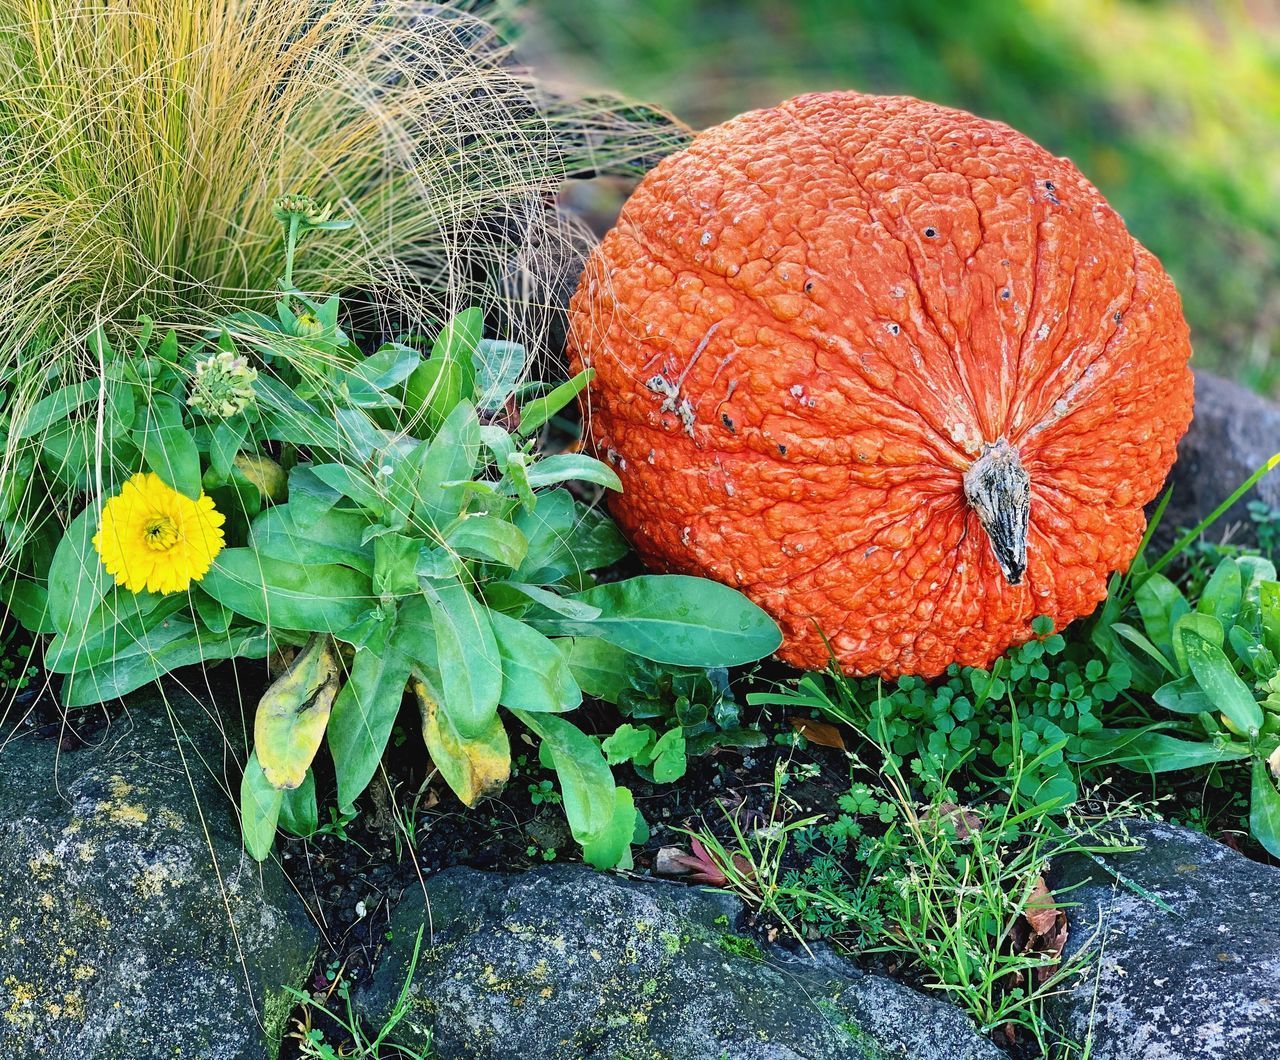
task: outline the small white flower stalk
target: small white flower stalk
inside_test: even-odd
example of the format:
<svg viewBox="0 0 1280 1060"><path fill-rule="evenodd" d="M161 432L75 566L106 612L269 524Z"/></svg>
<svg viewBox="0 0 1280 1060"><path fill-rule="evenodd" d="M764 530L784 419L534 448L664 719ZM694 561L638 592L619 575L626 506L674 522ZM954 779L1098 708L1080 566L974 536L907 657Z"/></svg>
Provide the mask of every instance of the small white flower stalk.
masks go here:
<svg viewBox="0 0 1280 1060"><path fill-rule="evenodd" d="M244 357L224 350L196 363L187 403L192 408L212 418L229 418L243 412L255 402L256 396L253 384L257 378L257 370L249 365Z"/></svg>

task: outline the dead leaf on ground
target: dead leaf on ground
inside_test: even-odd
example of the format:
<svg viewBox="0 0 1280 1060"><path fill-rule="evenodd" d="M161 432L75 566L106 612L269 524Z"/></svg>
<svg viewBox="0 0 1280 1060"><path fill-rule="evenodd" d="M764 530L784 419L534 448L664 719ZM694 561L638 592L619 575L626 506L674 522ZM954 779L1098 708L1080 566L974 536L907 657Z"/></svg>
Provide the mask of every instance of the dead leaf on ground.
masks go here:
<svg viewBox="0 0 1280 1060"><path fill-rule="evenodd" d="M976 811L950 802L944 802L939 804L934 812L934 818L939 821L951 823L955 832L956 839L960 841L966 840L973 834L981 830L982 819Z"/></svg>
<svg viewBox="0 0 1280 1060"><path fill-rule="evenodd" d="M841 731L834 725L813 719L798 716L794 716L788 719L793 728L809 742L821 746L845 751L846 747Z"/></svg>
<svg viewBox="0 0 1280 1060"><path fill-rule="evenodd" d="M1038 954L1050 959L1045 965L1036 969L1036 980L1042 984L1052 975L1060 960L1068 937L1067 919L1066 912L1057 905L1053 895L1042 877L1037 877L1027 898L1014 940L1019 952L1026 954Z"/></svg>

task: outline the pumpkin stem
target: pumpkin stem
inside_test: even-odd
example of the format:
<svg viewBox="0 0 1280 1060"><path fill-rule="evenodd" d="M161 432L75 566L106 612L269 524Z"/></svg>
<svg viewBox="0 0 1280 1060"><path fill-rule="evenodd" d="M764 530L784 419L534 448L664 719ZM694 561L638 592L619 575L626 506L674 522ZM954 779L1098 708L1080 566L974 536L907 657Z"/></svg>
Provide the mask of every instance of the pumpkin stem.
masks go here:
<svg viewBox="0 0 1280 1060"><path fill-rule="evenodd" d="M1016 449L1002 438L994 443L984 443L983 452L964 475L964 488L966 499L976 513L989 538L995 556L1010 585L1020 585L1026 565L1030 504L1030 477L1021 463Z"/></svg>

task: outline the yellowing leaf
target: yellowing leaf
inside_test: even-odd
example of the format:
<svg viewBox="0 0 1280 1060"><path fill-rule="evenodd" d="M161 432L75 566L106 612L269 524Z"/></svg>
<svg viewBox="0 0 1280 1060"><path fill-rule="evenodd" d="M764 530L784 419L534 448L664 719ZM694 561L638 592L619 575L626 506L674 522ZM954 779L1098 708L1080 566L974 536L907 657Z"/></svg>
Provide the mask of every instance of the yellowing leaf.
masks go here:
<svg viewBox="0 0 1280 1060"><path fill-rule="evenodd" d="M328 635L315 635L311 639L286 672L269 687L260 700L255 720L255 749L265 777L277 789L292 789L301 785L322 740L339 684L339 664L332 640Z"/></svg>
<svg viewBox="0 0 1280 1060"><path fill-rule="evenodd" d="M473 806L483 797L501 789L509 778L511 760L509 740L501 719L495 714L486 728L477 738L463 738L451 724L448 717L440 708L435 694L424 682L415 678L409 683L421 712L425 743L438 770L464 805Z"/></svg>

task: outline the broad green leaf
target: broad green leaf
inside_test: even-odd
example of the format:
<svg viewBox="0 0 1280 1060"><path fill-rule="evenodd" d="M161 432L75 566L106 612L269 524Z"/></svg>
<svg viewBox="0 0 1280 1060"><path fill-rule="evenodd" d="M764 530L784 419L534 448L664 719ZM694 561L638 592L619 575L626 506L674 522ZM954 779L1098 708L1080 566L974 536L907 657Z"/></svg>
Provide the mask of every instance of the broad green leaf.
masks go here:
<svg viewBox="0 0 1280 1060"><path fill-rule="evenodd" d="M773 653L781 643L781 634L775 622L761 609L736 590L711 581L679 575L647 575L591 588L571 598L601 608L601 617L586 623L554 615L527 619L535 627L548 634L597 636L631 653L665 664L702 667L742 665Z"/></svg>
<svg viewBox="0 0 1280 1060"><path fill-rule="evenodd" d="M476 403L478 408L488 411L500 409L512 395L523 376L527 366L527 353L525 347L517 343L501 340L481 339L478 343L474 354Z"/></svg>
<svg viewBox="0 0 1280 1060"><path fill-rule="evenodd" d="M431 612L443 699L441 707L463 739L479 739L489 730L502 693L502 664L487 608L473 597L460 583L427 591L427 600Z"/></svg>
<svg viewBox="0 0 1280 1060"><path fill-rule="evenodd" d="M244 446L247 440L250 426L246 418L242 415L229 420L220 421L213 431L209 448L209 464L216 484L223 482L231 475L231 470L236 456Z"/></svg>
<svg viewBox="0 0 1280 1060"><path fill-rule="evenodd" d="M417 351L407 346L392 342L386 344L373 354L359 362L343 375L341 382L346 385L351 402L360 407L393 407L399 405L399 401L389 395L392 390L406 380L423 361Z"/></svg>
<svg viewBox="0 0 1280 1060"><path fill-rule="evenodd" d="M1137 647L1167 673L1176 675L1177 671L1171 661L1172 654L1167 658L1158 647L1139 631L1125 623L1113 623L1112 628L1115 633Z"/></svg>
<svg viewBox="0 0 1280 1060"><path fill-rule="evenodd" d="M1193 630L1183 630L1181 634L1188 663L1197 683L1213 703L1215 709L1222 711L1239 732L1246 733L1261 729L1263 714L1250 689L1236 673L1230 661L1220 647L1207 641Z"/></svg>
<svg viewBox="0 0 1280 1060"><path fill-rule="evenodd" d="M616 806L615 784L609 767L597 744L577 727L555 714L538 714L514 710L515 717L540 738L554 765L560 785L564 809L574 836L581 844L602 834L612 821Z"/></svg>
<svg viewBox="0 0 1280 1060"><path fill-rule="evenodd" d="M89 507L72 521L54 553L49 569L48 580L50 615L55 627L62 633L71 634L84 629L89 617L112 585L112 581L91 541L98 530L99 512Z"/></svg>
<svg viewBox="0 0 1280 1060"><path fill-rule="evenodd" d="M348 567L329 564L299 565L262 556L248 548L223 549L200 584L209 595L237 613L264 625L309 632L336 633L351 625L375 603L369 577Z"/></svg>
<svg viewBox="0 0 1280 1060"><path fill-rule="evenodd" d="M58 632L52 617L48 591L42 584L26 579L20 578L0 592L0 606L6 606L15 619L29 632L37 634L52 634Z"/></svg>
<svg viewBox="0 0 1280 1060"><path fill-rule="evenodd" d="M1227 557L1220 562L1202 592L1196 610L1202 614L1213 615L1225 630L1235 624L1243 599L1243 584L1240 568L1232 557Z"/></svg>
<svg viewBox="0 0 1280 1060"><path fill-rule="evenodd" d="M1214 703L1200 687L1193 675L1187 675L1166 683L1152 693L1156 703L1168 710L1184 714L1198 714L1204 712L1211 712L1216 709Z"/></svg>
<svg viewBox="0 0 1280 1060"><path fill-rule="evenodd" d="M160 477L170 487L194 500L199 498L202 490L199 452L193 437L183 424L182 409L176 399L166 394L155 394L152 399L140 426L135 426L135 437L148 468Z"/></svg>
<svg viewBox="0 0 1280 1060"><path fill-rule="evenodd" d="M418 479L416 517L437 529L442 528L459 514L461 501L458 492L447 488L446 484L470 479L476 470L480 449L480 425L474 409L469 403L461 402L452 410L429 445L422 461Z"/></svg>
<svg viewBox="0 0 1280 1060"><path fill-rule="evenodd" d="M288 487L290 518L297 527L308 528L329 511L342 499L343 494L319 478L311 465L297 465L289 472Z"/></svg>
<svg viewBox="0 0 1280 1060"><path fill-rule="evenodd" d="M609 765L613 766L636 760L643 756L646 762L652 757L646 754L654 741L654 732L650 726L635 726L629 723L623 723L617 727L613 733L602 742L601 748Z"/></svg>
<svg viewBox="0 0 1280 1060"><path fill-rule="evenodd" d="M1250 830L1254 838L1274 857L1280 857L1280 794L1264 760L1255 756L1252 768L1252 784L1250 818Z"/></svg>
<svg viewBox="0 0 1280 1060"><path fill-rule="evenodd" d="M594 369L585 369L569 380L561 384L544 396L528 402L520 408L518 434L522 436L527 436L538 430L548 421L570 403L587 387L594 376Z"/></svg>
<svg viewBox="0 0 1280 1060"><path fill-rule="evenodd" d="M421 539L408 537L397 533L388 533L376 537L372 542L375 556L373 590L380 598L409 595L418 592L418 579L416 568L422 546Z"/></svg>
<svg viewBox="0 0 1280 1060"><path fill-rule="evenodd" d="M623 486L616 473L607 465L592 457L577 453L552 455L539 460L528 468L527 481L533 489L573 480L595 483L620 492Z"/></svg>
<svg viewBox="0 0 1280 1060"><path fill-rule="evenodd" d="M314 476L326 485L381 518L386 512L386 499L367 476L345 465L345 464L318 464L311 469Z"/></svg>
<svg viewBox="0 0 1280 1060"><path fill-rule="evenodd" d="M1248 747L1232 744L1218 745L1210 741L1189 741L1155 731L1103 730L1082 741L1082 751L1091 759L1122 766L1136 772L1158 773L1191 768L1247 758L1250 753Z"/></svg>
<svg viewBox="0 0 1280 1060"><path fill-rule="evenodd" d="M473 806L484 796L495 793L504 786L510 774L511 755L507 733L500 717L494 714L482 732L471 738L465 738L459 734L429 687L416 677L411 684L421 712L424 738L433 762L454 792L466 806Z"/></svg>
<svg viewBox="0 0 1280 1060"><path fill-rule="evenodd" d="M582 840L584 861L598 869L605 870L624 866L630 862L630 846L636 829L638 817L630 789L618 786L615 790L615 803L613 815L608 826L598 833Z"/></svg>
<svg viewBox="0 0 1280 1060"><path fill-rule="evenodd" d="M600 609L531 584L508 581L486 582L485 593L491 606L504 611L525 610L529 604L535 603L557 614L570 618L585 621L593 620L601 614Z"/></svg>
<svg viewBox="0 0 1280 1060"><path fill-rule="evenodd" d="M1280 581L1264 581L1259 587L1259 593L1263 644L1280 660Z"/></svg>
<svg viewBox="0 0 1280 1060"><path fill-rule="evenodd" d="M319 515L308 525L300 525L294 502L268 507L251 524L250 544L260 556L294 565L313 564L337 564L349 567L366 575L373 575L374 549L371 543L361 543L361 536L365 528L370 525L368 515L333 508Z"/></svg>
<svg viewBox="0 0 1280 1060"><path fill-rule="evenodd" d="M88 403L97 401L101 391L101 379L94 378L62 388L33 404L12 435L13 440L21 440L41 435L50 427L64 422L70 414Z"/></svg>
<svg viewBox="0 0 1280 1060"><path fill-rule="evenodd" d="M1174 646L1179 672L1183 674L1190 672L1189 664L1187 660L1183 635L1185 631L1193 632L1211 644L1221 647L1225 640L1225 631L1216 618L1196 612L1189 612L1181 617L1174 626L1173 631Z"/></svg>
<svg viewBox="0 0 1280 1060"><path fill-rule="evenodd" d="M582 694L570 670L567 660L552 641L522 622L497 612L490 612L489 616L501 661L503 682L500 703L508 708L539 712L562 712L572 710L581 704Z"/></svg>
<svg viewBox="0 0 1280 1060"><path fill-rule="evenodd" d="M1176 659L1173 643L1173 629L1178 620L1192 609L1181 592L1167 577L1157 573L1148 577L1136 590L1135 599L1141 615L1147 636L1170 662Z"/></svg>
<svg viewBox="0 0 1280 1060"><path fill-rule="evenodd" d="M529 551L514 580L537 584L552 584L568 577L581 579L586 573L609 565L627 554L628 546L611 520L599 510L577 503L567 491L561 489L538 495L535 509L518 511L513 520L529 541Z"/></svg>
<svg viewBox="0 0 1280 1060"><path fill-rule="evenodd" d="M146 592L134 594L125 590L113 589L78 628L56 635L46 648L44 663L51 672L65 674L97 666L111 659L181 609L185 609L187 600L180 594L162 595Z"/></svg>
<svg viewBox="0 0 1280 1060"><path fill-rule="evenodd" d="M411 415L423 417L427 435L437 435L454 409L461 403L469 401L474 397L476 388L476 370L473 359L482 335L483 316L479 308L471 308L457 315L444 327L434 343L429 358L413 372L406 383L405 408Z"/></svg>
<svg viewBox="0 0 1280 1060"><path fill-rule="evenodd" d="M260 374L254 387L262 417L262 425L265 439L313 447L332 452L343 448L342 439L332 417L322 416L310 403L299 397L284 383L266 374Z"/></svg>
<svg viewBox="0 0 1280 1060"><path fill-rule="evenodd" d="M264 861L270 855L281 810L283 794L266 780L256 755L251 754L245 768L241 786L241 825L245 849L255 860Z"/></svg>
<svg viewBox="0 0 1280 1060"><path fill-rule="evenodd" d="M654 745L651 763L654 781L658 783L670 783L681 778L687 770L686 743L683 729L677 726L664 733Z"/></svg>
<svg viewBox="0 0 1280 1060"><path fill-rule="evenodd" d="M225 634L229 629L235 617L233 612L211 597L197 586L193 586L190 592L190 598L201 624L213 634Z"/></svg>
<svg viewBox="0 0 1280 1060"><path fill-rule="evenodd" d="M410 675L410 661L396 643L397 626L390 626L390 619L378 634L371 636L364 650L356 652L349 676L334 702L326 737L335 768L339 809L348 813L376 773L396 720Z"/></svg>
<svg viewBox="0 0 1280 1060"><path fill-rule="evenodd" d="M92 668L76 671L65 679L61 698L64 706L70 708L114 700L183 666L208 663L229 658L262 658L267 654L269 641L261 629L235 630L224 636L213 635L173 616L134 642L124 644L118 654Z"/></svg>
<svg viewBox="0 0 1280 1060"><path fill-rule="evenodd" d="M444 544L462 556L499 564L513 569L521 565L528 548L528 543L523 533L511 523L493 516L475 515L463 519L448 530L444 537Z"/></svg>
<svg viewBox="0 0 1280 1060"><path fill-rule="evenodd" d="M339 682L339 664L333 642L328 635L313 637L286 671L269 686L259 702L255 717L255 750L266 779L274 786L283 789L296 788L303 782L322 741Z"/></svg>
<svg viewBox="0 0 1280 1060"><path fill-rule="evenodd" d="M587 694L604 701L616 704L627 686L628 652L600 638L584 636L553 641L567 655L571 671L582 690Z"/></svg>
<svg viewBox="0 0 1280 1060"><path fill-rule="evenodd" d="M278 827L290 835L305 838L314 834L318 827L318 810L313 770L308 769L303 782L299 787L283 791L279 813Z"/></svg>

